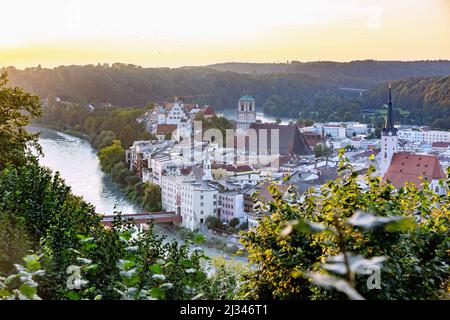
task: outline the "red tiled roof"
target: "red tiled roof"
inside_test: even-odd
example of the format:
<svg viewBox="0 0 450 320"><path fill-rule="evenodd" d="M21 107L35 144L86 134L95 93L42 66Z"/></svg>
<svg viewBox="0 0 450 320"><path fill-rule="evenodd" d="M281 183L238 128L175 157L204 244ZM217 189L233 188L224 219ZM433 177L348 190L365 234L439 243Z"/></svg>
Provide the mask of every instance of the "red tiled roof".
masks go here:
<svg viewBox="0 0 450 320"><path fill-rule="evenodd" d="M235 172L242 172L253 171L253 169L251 166L247 165L237 165L225 164L221 164L213 163L215 164L211 164L211 169L225 169L226 171Z"/></svg>
<svg viewBox="0 0 450 320"><path fill-rule="evenodd" d="M159 124L158 126L157 124L157 129L156 134L159 135L164 135L171 134L177 129L177 125L175 124Z"/></svg>
<svg viewBox="0 0 450 320"><path fill-rule="evenodd" d="M192 171L192 167L182 167L184 168L180 168L180 171L181 175L185 176L186 175L190 174Z"/></svg>
<svg viewBox="0 0 450 320"><path fill-rule="evenodd" d="M421 187L421 181L418 177L422 177L430 182L434 179L440 179L445 177L444 171L441 167L437 156L414 154L407 152L401 152L399 153L395 153L393 157L389 168L384 177L384 180L389 180L392 184L398 188L404 186L406 182L414 183L417 187Z"/></svg>
<svg viewBox="0 0 450 320"><path fill-rule="evenodd" d="M235 172L242 172L253 171L253 168L251 166L247 165L239 165L235 166Z"/></svg>
<svg viewBox="0 0 450 320"><path fill-rule="evenodd" d="M207 105L206 105L202 108L202 112L204 116L212 116L216 114L214 110L211 106Z"/></svg>
<svg viewBox="0 0 450 320"><path fill-rule="evenodd" d="M447 148L450 146L450 143L448 142L434 142L432 145L432 147Z"/></svg>
<svg viewBox="0 0 450 320"><path fill-rule="evenodd" d="M193 110L191 109L196 109L198 108L198 104L184 104L184 108L189 111Z"/></svg>

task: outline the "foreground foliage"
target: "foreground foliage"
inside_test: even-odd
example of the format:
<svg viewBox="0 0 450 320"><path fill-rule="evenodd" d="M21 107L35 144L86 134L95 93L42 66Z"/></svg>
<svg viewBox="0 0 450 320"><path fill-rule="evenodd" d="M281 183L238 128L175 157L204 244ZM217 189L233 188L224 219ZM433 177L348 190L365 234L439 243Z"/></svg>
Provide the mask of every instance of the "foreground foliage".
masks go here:
<svg viewBox="0 0 450 320"><path fill-rule="evenodd" d="M270 214L263 217L258 227L242 236L242 241L248 252L249 262L257 267L245 274L241 297L252 299L330 299L344 298L343 291L352 298L383 299L427 299L440 297L449 286L450 210L450 174L445 182L446 194L441 196L434 194L427 184L420 190L411 185L396 191L392 185L382 182L380 177L373 176L373 167L365 175L366 191L357 181L357 174L353 172L348 162L344 158L339 167L340 175L336 180L328 182L316 193L309 191L299 203L287 203L277 189L273 188L274 200L261 206L260 210ZM375 289L367 287L367 269L381 267L380 289ZM339 289L326 292L321 288ZM352 265L365 267L353 269Z"/></svg>

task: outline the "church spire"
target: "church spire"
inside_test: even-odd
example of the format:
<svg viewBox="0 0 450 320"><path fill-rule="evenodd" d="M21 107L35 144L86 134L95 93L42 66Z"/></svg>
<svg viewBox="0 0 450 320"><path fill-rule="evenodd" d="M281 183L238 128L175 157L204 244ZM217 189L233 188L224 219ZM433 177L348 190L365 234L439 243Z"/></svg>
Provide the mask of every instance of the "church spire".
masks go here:
<svg viewBox="0 0 450 320"><path fill-rule="evenodd" d="M383 130L386 134L393 135L396 133L396 130L394 126L393 114L392 97L391 86L389 82L389 97L388 106L387 117L385 127Z"/></svg>

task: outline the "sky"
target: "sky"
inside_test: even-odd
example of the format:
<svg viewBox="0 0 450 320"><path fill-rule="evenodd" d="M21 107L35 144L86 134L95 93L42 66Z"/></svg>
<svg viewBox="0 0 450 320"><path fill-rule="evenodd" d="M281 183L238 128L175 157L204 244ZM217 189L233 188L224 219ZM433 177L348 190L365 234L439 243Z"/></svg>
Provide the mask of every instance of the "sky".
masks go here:
<svg viewBox="0 0 450 320"><path fill-rule="evenodd" d="M450 59L450 0L222 0L59 0L3 0L1 6L0 31L0 66L15 66L21 68L32 66L54 67L61 65L111 63L118 62L129 63L150 67L174 67L200 65L227 62L272 62L329 60L336 61L345 61L369 59L394 60Z"/></svg>

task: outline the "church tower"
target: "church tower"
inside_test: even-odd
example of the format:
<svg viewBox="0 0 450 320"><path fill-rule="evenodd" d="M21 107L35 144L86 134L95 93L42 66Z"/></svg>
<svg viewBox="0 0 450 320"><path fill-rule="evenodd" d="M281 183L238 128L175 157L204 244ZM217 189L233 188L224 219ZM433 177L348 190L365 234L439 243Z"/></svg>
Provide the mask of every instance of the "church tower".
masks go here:
<svg viewBox="0 0 450 320"><path fill-rule="evenodd" d="M245 91L244 94L238 101L237 118L237 122L236 133L245 133L249 129L250 125L256 121L255 99L247 94Z"/></svg>
<svg viewBox="0 0 450 320"><path fill-rule="evenodd" d="M381 137L381 150L380 154L381 156L380 169L381 177L385 175L389 168L392 160L393 155L398 152L398 141L397 130L394 126L392 100L391 87L389 84L389 96L387 116L385 126L382 130Z"/></svg>
<svg viewBox="0 0 450 320"><path fill-rule="evenodd" d="M208 147L206 147L205 154L203 161L203 164L204 174L202 178L202 180L213 180L212 174L211 171L211 162L209 156L209 151Z"/></svg>

